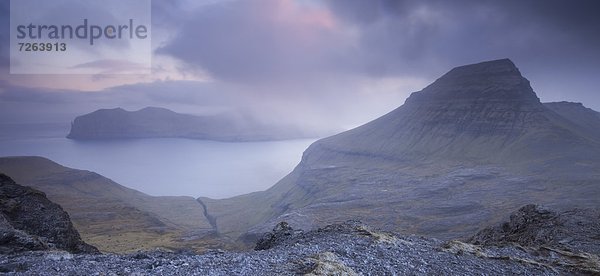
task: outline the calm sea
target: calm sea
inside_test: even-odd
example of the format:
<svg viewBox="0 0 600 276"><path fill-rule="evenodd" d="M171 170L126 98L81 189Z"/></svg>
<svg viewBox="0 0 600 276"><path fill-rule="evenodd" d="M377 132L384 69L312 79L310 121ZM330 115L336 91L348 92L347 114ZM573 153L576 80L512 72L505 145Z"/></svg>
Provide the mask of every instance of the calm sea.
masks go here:
<svg viewBox="0 0 600 276"><path fill-rule="evenodd" d="M111 179L120 184L153 195L186 195L195 197L202 196L214 198L224 198L247 193L264 190L270 187L292 170L300 161L302 153L315 139L311 139L265 142L239 143L226 143L210 141L183 139L149 139L98 141L74 141L62 137L66 135L65 126L0 125L0 156L42 156L68 167L93 171Z"/></svg>

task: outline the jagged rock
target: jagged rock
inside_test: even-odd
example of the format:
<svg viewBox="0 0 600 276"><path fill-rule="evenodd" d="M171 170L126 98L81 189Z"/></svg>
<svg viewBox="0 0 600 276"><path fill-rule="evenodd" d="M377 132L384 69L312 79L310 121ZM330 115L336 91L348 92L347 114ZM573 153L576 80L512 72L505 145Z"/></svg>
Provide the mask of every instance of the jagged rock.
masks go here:
<svg viewBox="0 0 600 276"><path fill-rule="evenodd" d="M489 227L482 230L468 240L471 243L481 245L503 245L514 243L524 246L543 246L569 250L575 252L587 252L596 254L600 254L600 210L596 209L577 209L561 212L556 212L548 209L542 206L534 205L527 205L510 215L510 220L498 226Z"/></svg>
<svg viewBox="0 0 600 276"><path fill-rule="evenodd" d="M47 199L44 193L33 189L16 184L13 180L4 174L0 174L0 253L11 253L23 251L54 249L64 250L75 253L99 253L96 248L82 241L79 234L73 226L67 213L58 205Z"/></svg>
<svg viewBox="0 0 600 276"><path fill-rule="evenodd" d="M317 254L306 259L304 261L305 266L301 267L298 272L308 276L325 275L336 275L355 276L359 275L353 270L340 261L334 253L330 252L325 252L323 253Z"/></svg>
<svg viewBox="0 0 600 276"><path fill-rule="evenodd" d="M22 231L15 229L6 218L4 214L0 214L0 253L4 254L25 251L45 250L49 247L38 238L34 236L28 234Z"/></svg>
<svg viewBox="0 0 600 276"><path fill-rule="evenodd" d="M559 223L557 213L538 205L526 205L511 215L509 222L504 223L499 227L486 228L470 239L469 241L475 244L480 244L489 245L502 243L513 242L526 246L537 246L547 244L556 234Z"/></svg>
<svg viewBox="0 0 600 276"><path fill-rule="evenodd" d="M266 250L238 252L210 251L202 255L180 254L172 252L156 251L126 255L77 255L43 252L26 253L11 255L0 255L0 272L14 272L18 275L71 275L247 275L451 275L557 275L591 273L598 273L600 268L591 254L573 254L557 251L550 254L534 254L514 246L501 247L472 245L457 241L447 243L437 240L377 231L357 221L353 221L304 232L290 233L291 229L282 223L276 232L287 233L285 239Z"/></svg>
<svg viewBox="0 0 600 276"><path fill-rule="evenodd" d="M281 243L285 240L291 237L294 233L294 229L286 222L281 222L276 225L272 231L264 234L257 242L254 250L264 250L269 249L276 245Z"/></svg>

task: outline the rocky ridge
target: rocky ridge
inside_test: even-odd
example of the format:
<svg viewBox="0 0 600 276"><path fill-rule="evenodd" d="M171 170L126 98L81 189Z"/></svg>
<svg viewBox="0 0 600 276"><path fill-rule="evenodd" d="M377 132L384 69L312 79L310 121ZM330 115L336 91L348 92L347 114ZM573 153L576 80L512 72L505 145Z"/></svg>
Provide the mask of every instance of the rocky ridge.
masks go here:
<svg viewBox="0 0 600 276"><path fill-rule="evenodd" d="M84 242L72 224L69 215L58 205L47 199L44 193L33 189L16 184L13 180L4 174L0 174L0 253L9 253L40 250L63 250L73 253L100 253L96 248Z"/></svg>
<svg viewBox="0 0 600 276"><path fill-rule="evenodd" d="M490 245L501 246L513 244L534 247L549 247L566 251L579 253L586 252L600 255L600 209L574 209L561 212L557 212L538 205L526 205L510 215L509 221L497 226L485 228L469 239L468 242L479 245Z"/></svg>
<svg viewBox="0 0 600 276"><path fill-rule="evenodd" d="M597 127L600 123L600 112L598 112L586 107L582 103L564 102L560 102L544 103L544 106L568 120L570 122L579 126L582 130L582 132L595 136L595 139L600 139L600 129Z"/></svg>
<svg viewBox="0 0 600 276"><path fill-rule="evenodd" d="M281 223L272 231L264 235L257 245L257 250L245 252L232 252L213 250L201 255L185 252L150 251L124 255L107 254L103 255L71 254L64 252L38 252L0 255L0 271L13 272L17 275L107 274L178 275L395 275L399 274L422 275L505 275L509 274L534 275L592 274L600 272L600 260L597 254L581 251L574 252L549 246L530 246L525 244L477 245L455 240L447 242L415 236L407 236L376 230L355 220L305 232L293 229L285 223ZM536 221L537 214L523 211L532 207L526 207L515 214L529 221ZM571 219L580 222L592 218L585 216L576 216ZM534 207L540 211L544 208Z"/></svg>

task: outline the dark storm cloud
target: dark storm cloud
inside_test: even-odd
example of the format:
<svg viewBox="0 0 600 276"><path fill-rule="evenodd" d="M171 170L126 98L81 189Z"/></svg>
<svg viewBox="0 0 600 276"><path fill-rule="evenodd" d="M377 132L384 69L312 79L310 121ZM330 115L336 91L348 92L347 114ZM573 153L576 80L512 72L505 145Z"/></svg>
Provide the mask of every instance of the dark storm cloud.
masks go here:
<svg viewBox="0 0 600 276"><path fill-rule="evenodd" d="M424 73L438 67L443 68L495 58L508 57L516 60L520 64L557 65L566 62L579 63L588 58L596 58L589 64L596 65L600 56L598 49L600 40L600 19L597 15L600 10L600 2L596 1L441 1L372 1L372 5L365 5L366 1L350 0L327 1L332 11L341 19L356 26L361 30L360 44L363 52L373 53L365 62L371 62L382 69L381 72L390 72L394 73L414 69Z"/></svg>
<svg viewBox="0 0 600 276"><path fill-rule="evenodd" d="M351 61L348 50L349 46L339 33L334 30L326 11L320 10L305 10L292 1L257 0L219 3L199 10L191 15L191 19L185 23L176 38L157 52L164 54L169 54L206 69L218 78L230 81L248 81L301 79L310 75L313 76L334 70L344 70Z"/></svg>
<svg viewBox="0 0 600 276"><path fill-rule="evenodd" d="M297 78L318 72L365 74L376 77L402 74L435 76L453 66L490 59L508 57L526 65L540 63L547 65L570 63L597 63L589 60L600 57L598 49L600 39L599 30L598 1L440 1L397 1L332 0L323 2L327 12L332 13L336 28L322 29L309 25L290 26L273 19L274 15L283 12L281 6L289 1L240 1L199 9L181 30L179 36L160 51L197 65L223 79L238 81L249 79L272 79L291 76ZM312 32L317 42L307 46L301 43L299 31ZM353 30L357 35L346 35L348 30Z"/></svg>

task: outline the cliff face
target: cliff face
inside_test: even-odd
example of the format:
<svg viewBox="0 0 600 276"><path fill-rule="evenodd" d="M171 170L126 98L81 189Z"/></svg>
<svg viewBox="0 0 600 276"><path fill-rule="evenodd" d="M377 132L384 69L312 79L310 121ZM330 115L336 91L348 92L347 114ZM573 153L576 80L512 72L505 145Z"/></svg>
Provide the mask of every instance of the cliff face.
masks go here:
<svg viewBox="0 0 600 276"><path fill-rule="evenodd" d="M102 109L76 118L72 124L70 132L66 138L82 140L97 139L157 138L185 138L224 141L248 141L277 140L297 138L316 137L320 134L316 132L309 132L293 126L275 125L266 125L246 116L221 115L207 116L196 116L177 113L164 108L149 107L136 111L131 112L120 108L110 109Z"/></svg>
<svg viewBox="0 0 600 276"><path fill-rule="evenodd" d="M83 242L79 234L72 225L69 215L58 205L47 199L44 193L33 189L16 184L13 180L4 174L0 174L0 230L1 234L0 253L11 253L23 251L55 249L65 250L74 253L99 253L96 248Z"/></svg>
<svg viewBox="0 0 600 276"><path fill-rule="evenodd" d="M104 139L127 138L158 137L178 137L192 134L194 129L209 131L208 126L204 125L199 119L193 116L178 114L169 110L160 108L145 108L138 111L130 112L120 108L113 109L102 109L76 118L73 123L70 133L67 137L73 139ZM203 133L197 133L198 136Z"/></svg>
<svg viewBox="0 0 600 276"><path fill-rule="evenodd" d="M594 134L600 123L591 119L585 128L562 113L551 110L540 102L529 83L509 59L456 67L421 91L413 93L401 107L373 121L352 130L317 141L305 151L301 163L287 176L267 191L219 201L204 199L208 211L215 219L221 233L235 235L244 234L240 229L249 229L248 239L272 227L279 221L286 220L295 228L309 229L327 223L358 219L375 226L404 233L413 233L441 238L465 237L486 225L506 219L513 208L531 203L545 204L559 208L600 206L600 136Z"/></svg>

